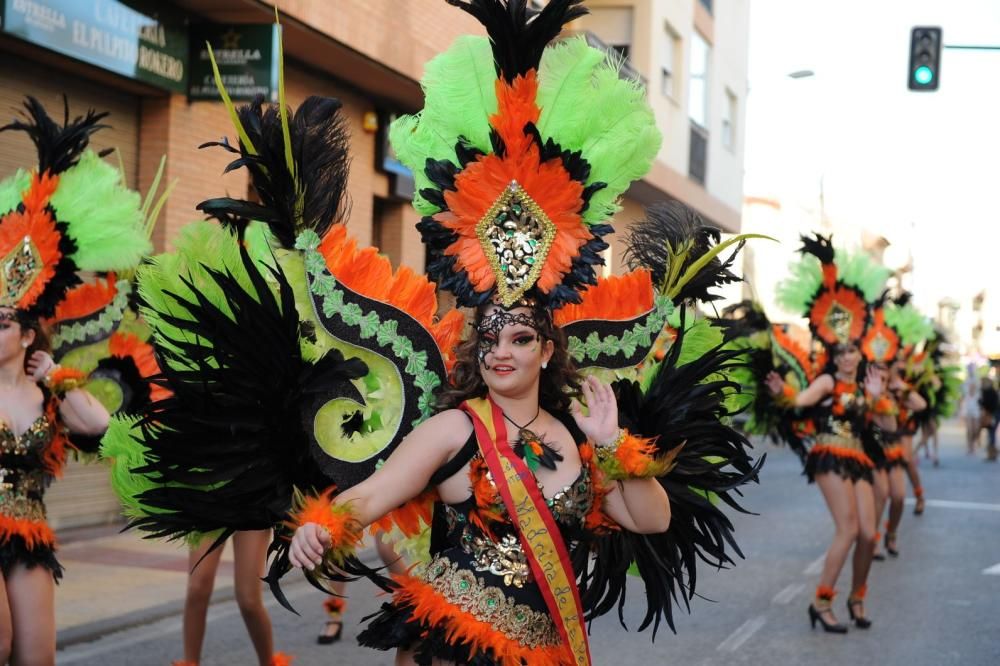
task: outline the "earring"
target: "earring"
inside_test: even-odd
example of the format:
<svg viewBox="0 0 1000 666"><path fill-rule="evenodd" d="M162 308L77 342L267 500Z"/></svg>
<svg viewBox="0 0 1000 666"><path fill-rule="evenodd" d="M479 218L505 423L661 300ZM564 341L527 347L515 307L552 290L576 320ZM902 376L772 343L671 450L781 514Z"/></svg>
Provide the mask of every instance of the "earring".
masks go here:
<svg viewBox="0 0 1000 666"><path fill-rule="evenodd" d="M545 362L542 362L541 367L542 369L546 369L547 367L547 361L543 361Z"/></svg>
<svg viewBox="0 0 1000 666"><path fill-rule="evenodd" d="M29 343L25 341L22 341L21 344L22 348L28 349L27 348L29 347Z"/></svg>

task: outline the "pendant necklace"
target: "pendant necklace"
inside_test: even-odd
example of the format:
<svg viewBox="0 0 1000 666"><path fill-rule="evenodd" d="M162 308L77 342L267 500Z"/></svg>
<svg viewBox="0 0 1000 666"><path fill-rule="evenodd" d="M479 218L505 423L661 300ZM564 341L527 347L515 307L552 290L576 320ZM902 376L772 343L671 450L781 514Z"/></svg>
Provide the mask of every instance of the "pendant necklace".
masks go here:
<svg viewBox="0 0 1000 666"><path fill-rule="evenodd" d="M504 412L503 417L518 429L518 439L512 447L515 453L524 460L530 471L535 472L539 465L551 470L556 470L556 463L562 461L563 457L528 427L535 422L540 414L540 404L533 418L523 425L518 424Z"/></svg>

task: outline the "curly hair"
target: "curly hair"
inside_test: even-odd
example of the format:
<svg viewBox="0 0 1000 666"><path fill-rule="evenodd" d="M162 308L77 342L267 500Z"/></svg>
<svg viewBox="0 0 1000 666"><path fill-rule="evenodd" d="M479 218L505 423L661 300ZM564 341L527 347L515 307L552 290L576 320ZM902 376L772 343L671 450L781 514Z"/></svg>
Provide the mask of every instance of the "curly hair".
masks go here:
<svg viewBox="0 0 1000 666"><path fill-rule="evenodd" d="M540 406L550 412L567 412L573 398L581 395L582 378L570 357L564 332L553 324L551 315L545 308L533 307L532 314L538 325L538 332L542 339L553 342L553 354L540 374L539 399ZM477 309L470 337L458 345L455 352L456 362L449 377L450 381L438 391L437 406L440 410L455 408L468 398L485 398L488 389L479 370L479 341L478 326L488 306L483 306Z"/></svg>

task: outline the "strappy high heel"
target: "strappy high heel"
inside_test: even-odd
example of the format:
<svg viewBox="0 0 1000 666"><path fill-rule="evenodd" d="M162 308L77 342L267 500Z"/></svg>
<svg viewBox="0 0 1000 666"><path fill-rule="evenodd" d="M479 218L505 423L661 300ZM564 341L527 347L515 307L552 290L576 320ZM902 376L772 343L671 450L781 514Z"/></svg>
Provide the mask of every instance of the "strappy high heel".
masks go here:
<svg viewBox="0 0 1000 666"><path fill-rule="evenodd" d="M856 614L854 608L857 606L863 606L864 602L864 598L849 598L847 602L847 608L849 613L850 619L854 622L855 626L861 629L867 629L871 627L872 621L860 613Z"/></svg>
<svg viewBox="0 0 1000 666"><path fill-rule="evenodd" d="M818 600L809 606L808 610L811 626L814 629L818 620L824 631L829 633L846 634L848 629L845 625L835 622L827 622L821 613L823 613L831 610L830 600L826 600L824 605L823 601ZM816 603L821 604L818 609Z"/></svg>

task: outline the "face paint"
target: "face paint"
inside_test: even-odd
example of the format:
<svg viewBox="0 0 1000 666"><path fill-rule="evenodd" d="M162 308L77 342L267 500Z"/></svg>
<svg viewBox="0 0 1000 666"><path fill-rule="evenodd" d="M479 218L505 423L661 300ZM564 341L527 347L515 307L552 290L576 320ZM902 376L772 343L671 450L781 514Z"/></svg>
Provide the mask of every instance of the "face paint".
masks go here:
<svg viewBox="0 0 1000 666"><path fill-rule="evenodd" d="M488 354L493 351L499 342L501 332L507 325L522 325L536 331L537 337L538 325L533 316L522 313L512 313L502 309L498 309L483 317L477 327L478 341L478 359L488 369L485 359Z"/></svg>

